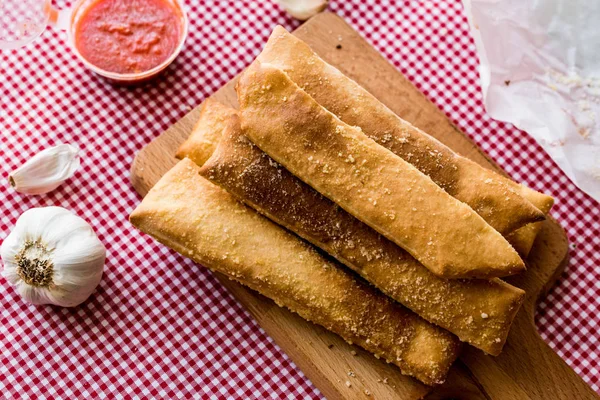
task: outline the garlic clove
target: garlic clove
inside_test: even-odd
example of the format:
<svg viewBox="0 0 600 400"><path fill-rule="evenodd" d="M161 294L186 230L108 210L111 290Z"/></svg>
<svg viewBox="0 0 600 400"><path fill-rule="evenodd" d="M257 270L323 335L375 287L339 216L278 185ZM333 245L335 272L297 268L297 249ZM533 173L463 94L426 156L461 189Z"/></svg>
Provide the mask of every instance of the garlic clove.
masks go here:
<svg viewBox="0 0 600 400"><path fill-rule="evenodd" d="M295 18L304 21L321 12L326 8L328 4L328 0L276 0L287 12Z"/></svg>
<svg viewBox="0 0 600 400"><path fill-rule="evenodd" d="M16 289L19 294L27 301L34 304L53 304L66 307L76 306L86 300L95 289L101 280L106 256L106 250L88 223L64 208L58 207L31 208L20 216L15 227L0 247L0 255L5 266L2 274Z"/></svg>
<svg viewBox="0 0 600 400"><path fill-rule="evenodd" d="M34 156L11 173L9 175L9 181L12 187L18 192L26 194L42 194L47 193L55 189L72 176L80 166L79 150L74 146L67 144L61 144L57 146L45 149Z"/></svg>

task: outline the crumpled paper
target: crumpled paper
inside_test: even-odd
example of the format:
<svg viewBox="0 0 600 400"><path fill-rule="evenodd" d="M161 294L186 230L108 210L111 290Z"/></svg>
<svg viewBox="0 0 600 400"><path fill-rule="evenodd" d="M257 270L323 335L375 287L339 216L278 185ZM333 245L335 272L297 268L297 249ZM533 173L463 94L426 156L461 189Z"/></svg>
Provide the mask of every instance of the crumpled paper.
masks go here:
<svg viewBox="0 0 600 400"><path fill-rule="evenodd" d="M512 123L535 138L577 186L600 202L600 0L463 0L480 59L480 75L486 110L492 118Z"/></svg>

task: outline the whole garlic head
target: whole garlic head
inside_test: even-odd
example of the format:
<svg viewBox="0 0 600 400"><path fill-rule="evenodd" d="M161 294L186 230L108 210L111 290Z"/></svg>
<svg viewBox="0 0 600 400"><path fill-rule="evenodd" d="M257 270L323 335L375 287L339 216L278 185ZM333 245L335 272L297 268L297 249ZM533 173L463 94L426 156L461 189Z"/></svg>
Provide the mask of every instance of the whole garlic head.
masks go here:
<svg viewBox="0 0 600 400"><path fill-rule="evenodd" d="M20 216L14 229L4 241L0 249L0 255L4 264L3 276L14 286L19 294L27 301L34 304L53 304L66 307L72 307L78 305L87 299L97 286L102 277L106 254L106 250L88 223L81 218L61 207L31 208Z"/></svg>
<svg viewBox="0 0 600 400"><path fill-rule="evenodd" d="M276 0L280 5L284 7L287 12L295 18L304 21L321 12L326 8L328 4L328 0Z"/></svg>
<svg viewBox="0 0 600 400"><path fill-rule="evenodd" d="M78 154L79 150L74 146L67 144L61 144L57 146L45 149L34 156L18 168L9 174L9 181L12 187L18 192L28 194L43 194L52 191L72 176L76 171L80 165L80 160Z"/></svg>

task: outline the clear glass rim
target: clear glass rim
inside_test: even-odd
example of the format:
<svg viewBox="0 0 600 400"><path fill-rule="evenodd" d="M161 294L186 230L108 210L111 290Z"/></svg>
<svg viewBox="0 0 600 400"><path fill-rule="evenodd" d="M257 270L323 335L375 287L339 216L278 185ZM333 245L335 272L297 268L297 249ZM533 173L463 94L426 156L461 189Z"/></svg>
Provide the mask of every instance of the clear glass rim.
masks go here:
<svg viewBox="0 0 600 400"><path fill-rule="evenodd" d="M46 29L50 22L50 16L52 8L51 5L51 0L44 0L43 4L39 4L43 7L43 20L38 21L39 25L42 28L37 30L35 34L27 37L14 40L10 40L0 39L0 51L7 50L13 50L21 48L35 41ZM2 0L0 0L0 12L2 12Z"/></svg>

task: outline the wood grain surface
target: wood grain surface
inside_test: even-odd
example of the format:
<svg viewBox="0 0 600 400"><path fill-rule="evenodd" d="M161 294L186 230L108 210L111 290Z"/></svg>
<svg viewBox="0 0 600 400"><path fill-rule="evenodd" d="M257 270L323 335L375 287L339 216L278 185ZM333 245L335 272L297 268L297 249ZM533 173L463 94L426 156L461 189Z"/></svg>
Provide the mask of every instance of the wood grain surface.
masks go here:
<svg viewBox="0 0 600 400"><path fill-rule="evenodd" d="M499 357L491 357L469 346L453 367L445 384L431 389L413 379L402 375L396 367L375 358L367 352L346 343L340 338L284 309L277 306L271 301L219 275L216 276L322 392L329 400L366 398L411 400L420 398L477 400L490 399L514 400L539 399L598 399L597 395L539 337L534 322L535 305L552 285L565 267L568 255L568 245L564 231L552 218L545 222L527 261L528 269L524 274L508 279L510 283L527 290L527 300L517 316L503 352ZM342 19L331 13L318 14L294 33L309 44L319 55L362 85L400 116L433 135L454 150L489 168L499 169L476 145L451 123L447 117ZM198 106L138 153L132 166L131 181L137 192L142 196L178 161L174 157L176 149L187 138L199 114ZM234 78L211 97L227 105L237 107ZM344 43L341 49L335 48L338 43ZM354 371L354 378L347 374Z"/></svg>

